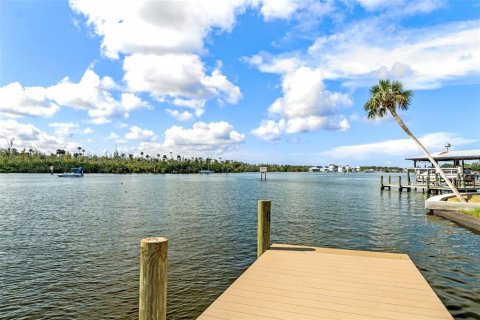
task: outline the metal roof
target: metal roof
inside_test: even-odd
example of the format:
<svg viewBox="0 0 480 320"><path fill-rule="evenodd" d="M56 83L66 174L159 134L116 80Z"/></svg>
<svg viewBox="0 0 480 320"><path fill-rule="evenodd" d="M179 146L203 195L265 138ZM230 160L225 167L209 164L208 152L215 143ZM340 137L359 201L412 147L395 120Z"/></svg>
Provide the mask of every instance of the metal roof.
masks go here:
<svg viewBox="0 0 480 320"><path fill-rule="evenodd" d="M439 152L431 153L432 157L436 160L442 161L463 160L480 160L480 149L476 149L472 150L452 150ZM425 161L429 161L425 155L415 157L407 158L405 160Z"/></svg>

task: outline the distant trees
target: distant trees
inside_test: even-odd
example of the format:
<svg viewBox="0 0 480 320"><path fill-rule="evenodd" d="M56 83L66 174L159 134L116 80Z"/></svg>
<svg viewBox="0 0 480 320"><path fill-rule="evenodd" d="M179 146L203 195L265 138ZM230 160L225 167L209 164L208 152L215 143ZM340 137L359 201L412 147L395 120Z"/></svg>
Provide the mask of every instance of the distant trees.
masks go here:
<svg viewBox="0 0 480 320"><path fill-rule="evenodd" d="M20 153L12 151L12 146L0 150L0 173L12 173L16 172L31 173L50 172L49 167L53 166L55 172L64 172L73 167L82 166L87 173L198 173L208 164L210 169L218 173L239 172L258 172L260 165L249 164L237 161L214 159L208 158L206 161L200 158L188 158L178 155L174 158L168 159L166 154L162 156L162 161L159 160L160 156L158 153L156 158L142 153L140 157L136 157L131 153L127 155L115 153L111 155L86 155L81 148L82 153L76 152L72 154L63 149L58 149L53 153L49 154L33 150L25 150ZM268 167L270 172L303 172L308 171L308 167L304 166L277 165L271 164ZM83 154L80 158L79 154Z"/></svg>

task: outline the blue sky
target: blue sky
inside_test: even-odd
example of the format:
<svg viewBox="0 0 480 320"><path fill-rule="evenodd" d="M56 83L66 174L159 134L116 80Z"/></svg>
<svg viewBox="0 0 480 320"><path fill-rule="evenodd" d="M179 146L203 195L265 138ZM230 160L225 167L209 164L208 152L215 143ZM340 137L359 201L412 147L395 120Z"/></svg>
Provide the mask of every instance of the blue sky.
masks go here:
<svg viewBox="0 0 480 320"><path fill-rule="evenodd" d="M187 1L17 1L1 0L0 5L0 145L5 146L12 137L17 148L35 148L49 152L61 148L73 151L80 145L88 153L111 153L115 150L126 153L166 154L219 157L255 163L259 162L324 165L331 163L355 165L407 165L403 158L421 153L390 117L374 121L366 119L363 109L370 87L383 77L402 81L406 88L414 90L414 98L409 111L399 113L406 123L431 151L440 151L448 142L458 149L480 149L480 3L475 1L342 0L336 1L285 0Z"/></svg>

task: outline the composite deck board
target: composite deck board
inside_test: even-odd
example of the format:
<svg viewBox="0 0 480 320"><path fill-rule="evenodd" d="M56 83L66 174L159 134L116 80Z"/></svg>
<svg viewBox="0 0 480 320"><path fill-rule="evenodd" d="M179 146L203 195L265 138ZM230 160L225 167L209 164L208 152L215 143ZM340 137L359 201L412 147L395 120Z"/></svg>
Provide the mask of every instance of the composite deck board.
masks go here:
<svg viewBox="0 0 480 320"><path fill-rule="evenodd" d="M408 256L404 254L396 254L285 245L273 245L224 292L198 319L202 320L217 319L257 319L261 320L282 319L409 319L427 320L432 319L453 319L439 299Z"/></svg>

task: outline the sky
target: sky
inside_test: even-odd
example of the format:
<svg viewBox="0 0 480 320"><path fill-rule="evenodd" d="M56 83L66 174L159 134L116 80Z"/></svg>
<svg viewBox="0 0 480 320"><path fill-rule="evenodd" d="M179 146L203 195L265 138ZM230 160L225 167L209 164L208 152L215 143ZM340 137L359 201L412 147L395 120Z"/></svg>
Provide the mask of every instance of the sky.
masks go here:
<svg viewBox="0 0 480 320"><path fill-rule="evenodd" d="M332 163L348 165L408 165L404 158L422 154L390 116L374 120L367 119L363 107L369 96L369 89L381 79L400 80L414 95L409 110L398 113L406 124L431 152L440 151L450 142L453 150L480 149L480 1L412 0L248 0L188 1L0 0L0 147L5 147L12 137L17 149L32 148L47 152L64 149L74 153L79 146L88 154L123 153L193 157L211 157L257 163L324 165Z"/></svg>

